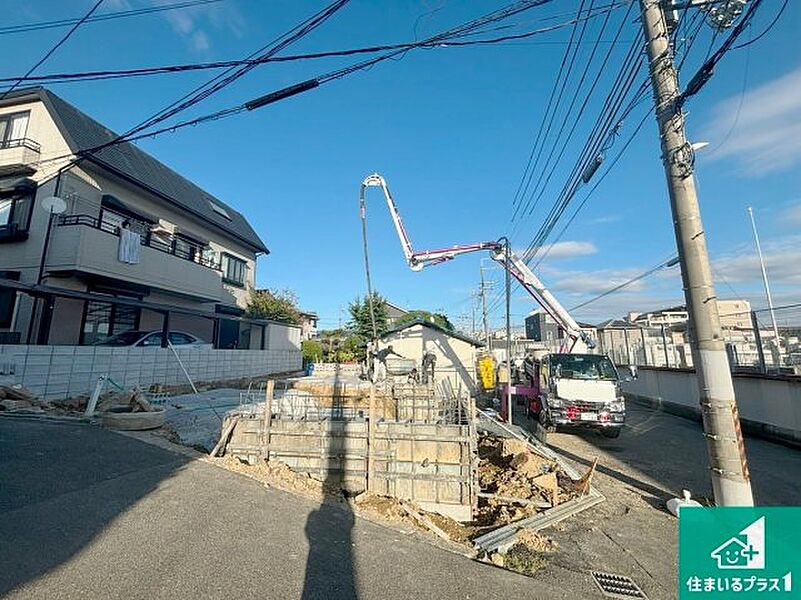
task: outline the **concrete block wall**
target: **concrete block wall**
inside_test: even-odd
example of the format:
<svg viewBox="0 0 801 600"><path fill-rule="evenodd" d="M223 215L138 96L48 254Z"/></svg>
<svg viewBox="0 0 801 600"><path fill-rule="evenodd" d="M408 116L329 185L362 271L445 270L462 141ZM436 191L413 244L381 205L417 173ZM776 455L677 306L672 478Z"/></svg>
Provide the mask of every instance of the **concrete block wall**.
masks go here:
<svg viewBox="0 0 801 600"><path fill-rule="evenodd" d="M6 381L22 385L40 397L49 400L62 399L90 392L100 375L107 375L120 386L127 388L137 385L145 388L153 383L174 384L188 383L178 361L171 349L125 347L121 348L82 346L48 346L0 345L0 362L4 367ZM193 381L198 382L259 376L300 370L303 364L300 350L223 350L207 348L176 348L177 353Z"/></svg>
<svg viewBox="0 0 801 600"><path fill-rule="evenodd" d="M761 437L795 445L801 445L801 377L792 377L736 374L732 376L743 430ZM700 418L699 395L695 371L691 369L673 369L640 366L638 379L624 384L624 390L629 397L666 410L692 418Z"/></svg>

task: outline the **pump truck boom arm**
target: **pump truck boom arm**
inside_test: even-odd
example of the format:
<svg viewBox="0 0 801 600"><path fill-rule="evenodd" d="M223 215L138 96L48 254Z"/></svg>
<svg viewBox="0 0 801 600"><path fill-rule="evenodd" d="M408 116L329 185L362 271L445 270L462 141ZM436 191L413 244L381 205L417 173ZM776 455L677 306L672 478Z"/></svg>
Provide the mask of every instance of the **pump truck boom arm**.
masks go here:
<svg viewBox="0 0 801 600"><path fill-rule="evenodd" d="M383 192L408 265L413 271L418 271L427 266L438 264L452 259L459 255L484 250L490 251L490 257L503 266L540 305L546 312L567 334L566 352L581 353L595 346L594 341L582 330L573 318L519 256L510 250L508 255L504 244L499 241L482 242L429 250L415 251L403 224L400 215L384 178L377 172L364 179L360 188L360 214L363 221L366 217L366 190L370 187L380 187Z"/></svg>

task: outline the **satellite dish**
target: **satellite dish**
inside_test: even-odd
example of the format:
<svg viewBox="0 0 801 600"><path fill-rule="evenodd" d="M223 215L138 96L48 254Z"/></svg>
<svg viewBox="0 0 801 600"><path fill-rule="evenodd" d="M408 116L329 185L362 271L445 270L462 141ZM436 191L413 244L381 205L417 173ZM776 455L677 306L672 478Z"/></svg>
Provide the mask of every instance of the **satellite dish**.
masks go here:
<svg viewBox="0 0 801 600"><path fill-rule="evenodd" d="M66 209L66 202L62 198L55 196L50 196L45 198L41 201L41 205L44 210L52 214L59 214L63 213Z"/></svg>

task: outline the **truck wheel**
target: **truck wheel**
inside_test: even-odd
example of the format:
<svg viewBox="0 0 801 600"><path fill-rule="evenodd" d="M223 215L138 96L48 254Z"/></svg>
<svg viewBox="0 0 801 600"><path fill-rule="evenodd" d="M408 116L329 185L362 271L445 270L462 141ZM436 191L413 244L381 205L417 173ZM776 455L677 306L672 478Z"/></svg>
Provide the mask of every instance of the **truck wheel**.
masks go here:
<svg viewBox="0 0 801 600"><path fill-rule="evenodd" d="M540 424L546 432L551 433L556 432L556 427L550 423L550 420L548 419L547 412L543 406L540 411L538 420Z"/></svg>
<svg viewBox="0 0 801 600"><path fill-rule="evenodd" d="M606 429L602 429L601 432L604 437L612 439L619 437L621 432L621 428L610 428Z"/></svg>

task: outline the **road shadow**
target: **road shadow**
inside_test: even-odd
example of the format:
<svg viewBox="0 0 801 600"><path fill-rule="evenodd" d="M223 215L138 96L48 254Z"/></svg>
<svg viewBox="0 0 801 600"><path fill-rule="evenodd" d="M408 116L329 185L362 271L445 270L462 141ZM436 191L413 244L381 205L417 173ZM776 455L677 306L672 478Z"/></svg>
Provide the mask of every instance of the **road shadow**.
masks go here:
<svg viewBox="0 0 801 600"><path fill-rule="evenodd" d="M68 562L85 548L112 522L190 462L189 458L119 434L88 425L2 417L0 421L0 566L0 597Z"/></svg>
<svg viewBox="0 0 801 600"><path fill-rule="evenodd" d="M560 429L558 434L548 434L548 443L563 456L583 466L591 466L593 456L601 455L596 470L635 490L652 506L657 507L667 499L680 494L682 489L690 489L697 493L707 494L710 486L705 459L705 450L702 437L696 430L701 429L694 423L665 419L663 415L648 412L627 405L628 410L627 422L619 438L611 439L603 437L599 432L588 429ZM575 438L593 446L593 450L581 456L570 449L575 447L570 438ZM515 423L533 432L535 421L526 419L525 415L515 409ZM609 465L610 462L625 465L618 468ZM682 440L685 444L679 445L678 440Z"/></svg>
<svg viewBox="0 0 801 600"><path fill-rule="evenodd" d="M324 484L327 497L308 517L304 530L309 546L301 600L358 599L355 575L352 533L355 521L355 516L347 503L340 501L342 492L345 487L345 437L330 435L322 438L321 467L325 471ZM340 387L339 368L335 371L334 386L330 417L332 431L337 431L339 426L344 425L348 417L341 394L344 388Z"/></svg>

